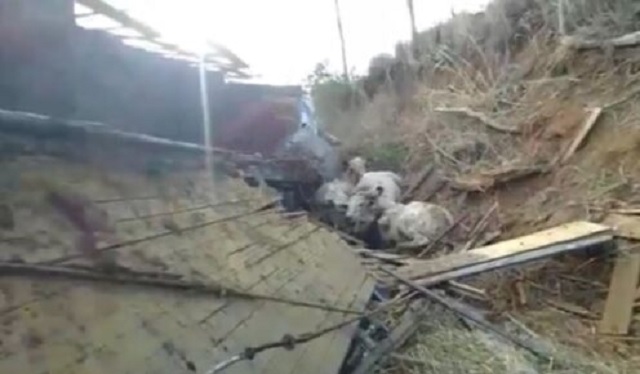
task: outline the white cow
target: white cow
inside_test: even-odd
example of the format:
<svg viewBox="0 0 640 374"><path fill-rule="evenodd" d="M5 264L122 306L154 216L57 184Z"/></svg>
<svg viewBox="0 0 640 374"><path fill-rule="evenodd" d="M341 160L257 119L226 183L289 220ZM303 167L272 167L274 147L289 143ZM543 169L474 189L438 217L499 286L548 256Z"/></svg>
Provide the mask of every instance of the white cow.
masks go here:
<svg viewBox="0 0 640 374"><path fill-rule="evenodd" d="M329 182L324 183L316 192L314 197L316 202L321 205L327 206L341 207L346 211L349 199L354 191L354 188L366 172L366 162L364 158L358 156L353 158L348 162L341 178L337 178Z"/></svg>
<svg viewBox="0 0 640 374"><path fill-rule="evenodd" d="M395 202L390 203L386 200L375 200L375 196L372 201L372 210L380 214L378 225L383 237L387 240L392 240L401 246L419 246L427 244L453 224L453 217L444 207L434 204L418 201L414 201L407 204L403 204ZM381 196L384 192L382 188L377 189L378 196Z"/></svg>
<svg viewBox="0 0 640 374"><path fill-rule="evenodd" d="M401 196L401 192L400 187L401 177L394 173L382 171L383 172L368 172L363 174L355 188L353 194L349 200L346 214L348 219L356 224L356 231L362 228L365 228L379 217L385 206L390 206L400 200Z"/></svg>

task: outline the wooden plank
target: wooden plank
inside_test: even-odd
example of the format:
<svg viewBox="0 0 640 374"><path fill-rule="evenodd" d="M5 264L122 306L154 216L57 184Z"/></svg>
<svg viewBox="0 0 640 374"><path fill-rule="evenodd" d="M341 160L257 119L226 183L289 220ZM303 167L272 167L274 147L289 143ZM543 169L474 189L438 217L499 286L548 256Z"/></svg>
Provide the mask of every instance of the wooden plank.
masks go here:
<svg viewBox="0 0 640 374"><path fill-rule="evenodd" d="M638 285L638 279L640 275L640 254L634 254L627 255L619 255L616 262L611 278L610 287L605 306L603 317L598 327L598 332L602 334L611 334L620 335L627 334L632 317L633 305Z"/></svg>
<svg viewBox="0 0 640 374"><path fill-rule="evenodd" d="M537 259L560 253L568 252L612 240L611 230L606 226L587 222L580 221L570 223L529 235L501 242L462 253L453 254L432 260L414 261L400 270L400 275L413 279L422 279L418 283L422 285L435 284L440 282Z"/></svg>
<svg viewBox="0 0 640 374"><path fill-rule="evenodd" d="M632 216L620 214L609 214L602 223L609 226L613 229L616 236L622 237L627 239L640 240L640 217L636 216Z"/></svg>

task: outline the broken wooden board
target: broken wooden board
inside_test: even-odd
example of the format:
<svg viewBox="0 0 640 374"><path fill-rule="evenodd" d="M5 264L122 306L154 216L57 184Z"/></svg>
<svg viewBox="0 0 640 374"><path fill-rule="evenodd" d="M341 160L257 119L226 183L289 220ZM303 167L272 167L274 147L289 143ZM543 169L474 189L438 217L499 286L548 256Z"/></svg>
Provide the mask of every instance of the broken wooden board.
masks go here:
<svg viewBox="0 0 640 374"><path fill-rule="evenodd" d="M605 305L603 317L598 327L598 332L602 334L624 335L628 333L630 323L632 319L633 309L640 272L640 254L635 253L626 255L622 254L618 256L611 278L609 291Z"/></svg>
<svg viewBox="0 0 640 374"><path fill-rule="evenodd" d="M621 214L609 214L602 223L609 226L614 230L614 234L619 237L626 238L624 239L640 240L640 216L632 216Z"/></svg>
<svg viewBox="0 0 640 374"><path fill-rule="evenodd" d="M482 247L462 253L458 253L431 260L415 260L399 270L399 275L412 279L417 279L416 283L426 286L487 271L523 263L562 253L574 251L597 244L601 244L612 240L613 236L609 227L589 222L579 221L559 226L533 234Z"/></svg>

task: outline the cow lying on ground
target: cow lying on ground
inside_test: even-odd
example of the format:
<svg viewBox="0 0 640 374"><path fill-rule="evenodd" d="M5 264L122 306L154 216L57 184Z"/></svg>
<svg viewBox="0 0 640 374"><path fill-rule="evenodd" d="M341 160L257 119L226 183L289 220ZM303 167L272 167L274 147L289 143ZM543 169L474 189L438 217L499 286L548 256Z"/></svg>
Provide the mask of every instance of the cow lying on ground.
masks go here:
<svg viewBox="0 0 640 374"><path fill-rule="evenodd" d="M363 195L364 204L376 219L378 227L385 241L393 241L399 246L405 247L422 246L426 245L433 240L453 223L453 217L446 209L439 205L418 201L414 201L407 204L403 204L384 198L384 187L377 187L375 191Z"/></svg>
<svg viewBox="0 0 640 374"><path fill-rule="evenodd" d="M349 201L346 216L356 227L356 231L366 228L370 224L378 218L378 212L372 204L371 196L376 195L376 203L383 206L387 206L399 201L401 196L400 184L401 178L396 173L382 171L380 172L368 172L362 175L360 180L354 189L353 193ZM379 187L381 192L377 193Z"/></svg>

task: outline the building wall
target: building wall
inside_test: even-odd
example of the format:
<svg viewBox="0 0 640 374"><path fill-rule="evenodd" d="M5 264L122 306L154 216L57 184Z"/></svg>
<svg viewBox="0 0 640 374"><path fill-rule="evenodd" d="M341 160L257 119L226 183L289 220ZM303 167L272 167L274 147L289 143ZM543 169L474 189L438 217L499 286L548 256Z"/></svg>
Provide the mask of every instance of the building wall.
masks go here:
<svg viewBox="0 0 640 374"><path fill-rule="evenodd" d="M73 69L70 63L71 45L71 36L74 25L73 12L73 0L51 0L47 1L27 0L0 0L0 106L8 109L45 112L55 115L67 115L73 111L72 95L73 83L71 79Z"/></svg>
<svg viewBox="0 0 640 374"><path fill-rule="evenodd" d="M196 68L182 61L164 58L159 55L125 45L117 37L101 31L80 29L74 25L73 0L0 0L0 108L39 113L62 117L103 122L123 130L142 133L184 141L203 143L203 135L198 72ZM214 144L244 152L269 154L280 144L285 136L295 130L297 123L295 99L300 93L300 87L286 87L225 83L222 74L211 71L208 76ZM290 97L290 117L277 114L282 105L274 102L283 97Z"/></svg>

